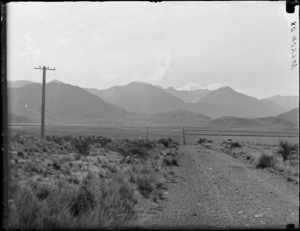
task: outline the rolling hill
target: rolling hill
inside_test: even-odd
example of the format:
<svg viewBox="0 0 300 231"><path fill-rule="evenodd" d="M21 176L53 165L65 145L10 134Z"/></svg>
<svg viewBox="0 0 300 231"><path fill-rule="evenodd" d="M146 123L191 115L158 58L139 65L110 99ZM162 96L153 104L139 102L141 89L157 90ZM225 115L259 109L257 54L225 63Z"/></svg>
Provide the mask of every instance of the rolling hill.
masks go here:
<svg viewBox="0 0 300 231"><path fill-rule="evenodd" d="M93 95L79 87L59 82L60 81L53 81L46 84L46 122L70 122L81 121L81 122L88 121L104 121L108 122L119 119L128 115L127 111L105 102L97 96ZM8 94L9 102L9 113L19 117L22 116L28 120L33 121L40 122L41 104L41 84L33 83L35 84L29 84L19 88L9 88Z"/></svg>
<svg viewBox="0 0 300 231"><path fill-rule="evenodd" d="M8 81L7 84L8 87L16 88L21 87L26 85L36 83L31 81L25 80L17 80L15 81Z"/></svg>
<svg viewBox="0 0 300 231"><path fill-rule="evenodd" d="M291 110L285 113L281 114L275 117L277 118L285 120L291 122L291 123L297 125L295 126L299 126L299 107L296 108Z"/></svg>
<svg viewBox="0 0 300 231"><path fill-rule="evenodd" d="M229 128L236 127L234 128L245 127L250 127L255 128L253 127L269 128L290 129L296 129L297 127L292 123L286 120L280 118L274 117L265 117L253 119L242 118L236 117L223 117L213 120L209 126L216 127L225 127Z"/></svg>
<svg viewBox="0 0 300 231"><path fill-rule="evenodd" d="M218 118L212 121L210 125L212 126L221 127L234 127L251 126L258 126L260 125L258 121L256 121L253 119L244 118L234 117L229 117L225 116L225 117Z"/></svg>
<svg viewBox="0 0 300 231"><path fill-rule="evenodd" d="M205 126L209 124L212 120L210 117L200 114L180 109L178 110L165 113L160 113L152 115L151 115L150 119L152 124L175 125L180 125L201 126Z"/></svg>
<svg viewBox="0 0 300 231"><path fill-rule="evenodd" d="M226 106L238 109L242 111L250 117L257 117L274 116L280 113L284 112L284 109L278 105L272 102L264 101L263 102L255 98L235 91L229 87L223 87L211 92L197 102L198 103L204 103L218 105Z"/></svg>
<svg viewBox="0 0 300 231"><path fill-rule="evenodd" d="M297 107L299 107L299 96L283 96L277 95L272 97L266 98L264 99L268 99L276 103L282 107L287 111L291 110Z"/></svg>
<svg viewBox="0 0 300 231"><path fill-rule="evenodd" d="M250 117L248 114L238 108L233 107L229 106L220 105L216 104L206 103L201 103L197 102L199 103L186 103L184 109L195 113L198 113L206 115L212 118L216 118L224 116L229 116L246 117L244 118Z"/></svg>

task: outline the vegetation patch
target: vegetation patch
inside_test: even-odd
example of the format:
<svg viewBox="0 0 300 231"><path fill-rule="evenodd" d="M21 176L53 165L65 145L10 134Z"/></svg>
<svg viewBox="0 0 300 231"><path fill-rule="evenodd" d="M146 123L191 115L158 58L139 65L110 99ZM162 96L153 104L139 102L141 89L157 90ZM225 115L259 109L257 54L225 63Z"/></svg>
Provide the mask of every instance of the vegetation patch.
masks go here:
<svg viewBox="0 0 300 231"><path fill-rule="evenodd" d="M202 138L199 138L196 144L201 144L210 143L214 142L210 139Z"/></svg>
<svg viewBox="0 0 300 231"><path fill-rule="evenodd" d="M78 152L79 153L84 155L88 155L89 153L90 148L91 140L89 137L85 137L79 136L79 137L72 140L72 144L74 147Z"/></svg>
<svg viewBox="0 0 300 231"><path fill-rule="evenodd" d="M256 163L256 168L267 168L272 166L273 162L273 156L269 154L263 153L261 153L258 157Z"/></svg>
<svg viewBox="0 0 300 231"><path fill-rule="evenodd" d="M297 155L299 158L299 145L293 145L288 142L289 141L284 140L280 140L278 144L278 152L282 157L284 161L286 161L291 158L292 155Z"/></svg>
<svg viewBox="0 0 300 231"><path fill-rule="evenodd" d="M129 140L129 139L116 140L103 137L83 136L76 137L68 136L57 137L53 136L47 136L44 143L40 143L38 138L15 135L10 138L10 157L13 162L11 169L11 182L15 182L9 188L10 192L11 210L9 229L66 229L119 227L136 218L139 212L136 207L142 198L156 204L163 199L163 190L167 189L166 185L172 182L173 175L169 173L173 166L178 165L179 156L177 150L177 143L169 139L159 141L142 139ZM167 144L159 145L166 142Z"/></svg>

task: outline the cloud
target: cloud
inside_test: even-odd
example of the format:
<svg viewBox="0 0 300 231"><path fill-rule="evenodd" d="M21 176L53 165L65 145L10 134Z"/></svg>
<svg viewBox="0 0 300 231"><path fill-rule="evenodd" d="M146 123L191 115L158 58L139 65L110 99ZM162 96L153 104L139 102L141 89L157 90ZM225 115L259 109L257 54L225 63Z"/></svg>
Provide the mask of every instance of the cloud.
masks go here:
<svg viewBox="0 0 300 231"><path fill-rule="evenodd" d="M215 90L223 86L223 84L218 83L209 85L205 87L202 87L202 85L197 83L191 82L189 83L184 86L180 88L177 88L177 90L183 90L190 91L200 89L202 89Z"/></svg>
<svg viewBox="0 0 300 231"><path fill-rule="evenodd" d="M34 39L30 33L26 33L28 34L23 34L22 36L24 40L25 44L24 48L19 52L17 54L20 58L24 60L25 66L28 67L32 65L37 61L39 57L42 52L43 51L39 49L34 46L35 39Z"/></svg>
<svg viewBox="0 0 300 231"><path fill-rule="evenodd" d="M31 44L27 44L25 48L19 53L19 57L21 57L25 62L25 66L29 66L36 62L38 59L38 58L42 52L41 50L36 48L32 45Z"/></svg>
<svg viewBox="0 0 300 231"><path fill-rule="evenodd" d="M158 63L158 67L149 78L149 81L158 81L165 80L167 79L167 75L172 65L173 61L172 55L171 52L167 52L166 54L162 55L157 58Z"/></svg>

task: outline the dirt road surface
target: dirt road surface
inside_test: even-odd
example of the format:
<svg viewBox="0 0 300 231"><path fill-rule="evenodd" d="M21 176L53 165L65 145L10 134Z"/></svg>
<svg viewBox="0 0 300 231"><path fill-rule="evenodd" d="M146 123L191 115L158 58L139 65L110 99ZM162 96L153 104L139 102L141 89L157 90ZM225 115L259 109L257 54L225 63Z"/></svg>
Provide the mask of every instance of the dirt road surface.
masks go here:
<svg viewBox="0 0 300 231"><path fill-rule="evenodd" d="M181 147L182 156L179 162L180 166L176 168L175 172L178 178L177 182L168 189L168 194L164 195L167 199L161 202L161 209L154 214L150 215L140 223L141 226L162 229L217 229L240 228L285 228L287 224L292 223L299 228L299 194L298 185L294 185L286 182L283 178L273 177L264 171L260 171L249 167L228 155L207 149L201 146L191 146L187 145Z"/></svg>

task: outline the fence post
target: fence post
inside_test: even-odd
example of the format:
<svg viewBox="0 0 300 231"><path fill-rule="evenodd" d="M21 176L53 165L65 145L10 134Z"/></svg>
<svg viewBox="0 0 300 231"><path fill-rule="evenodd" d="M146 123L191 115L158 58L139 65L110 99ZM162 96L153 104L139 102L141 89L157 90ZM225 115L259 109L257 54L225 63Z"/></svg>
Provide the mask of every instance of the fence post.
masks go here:
<svg viewBox="0 0 300 231"><path fill-rule="evenodd" d="M182 136L181 131L182 133L181 128L181 126L178 127L179 135L179 144L182 144Z"/></svg>
<svg viewBox="0 0 300 231"><path fill-rule="evenodd" d="M147 129L147 134L146 139L148 139L148 125L146 129Z"/></svg>
<svg viewBox="0 0 300 231"><path fill-rule="evenodd" d="M182 132L183 140L183 144L186 145L185 136L184 132L184 128L182 126Z"/></svg>

